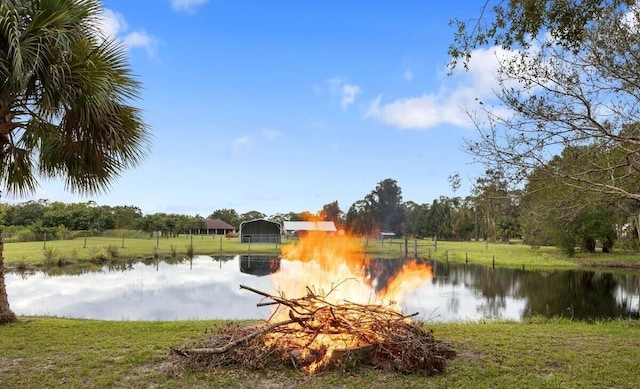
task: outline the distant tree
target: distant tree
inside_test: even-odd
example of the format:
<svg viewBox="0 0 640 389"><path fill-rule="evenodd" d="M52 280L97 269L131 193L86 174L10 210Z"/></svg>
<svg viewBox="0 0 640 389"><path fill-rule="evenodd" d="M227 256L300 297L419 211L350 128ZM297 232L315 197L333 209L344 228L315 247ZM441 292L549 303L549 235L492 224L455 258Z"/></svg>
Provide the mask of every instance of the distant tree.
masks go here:
<svg viewBox="0 0 640 389"><path fill-rule="evenodd" d="M238 220L239 224L238 225L243 222L248 221L259 219L265 219L267 215L258 211L250 211L240 215Z"/></svg>
<svg viewBox="0 0 640 389"><path fill-rule="evenodd" d="M236 211L232 209L228 209L217 209L211 214L206 218L211 219L217 219L222 220L231 225L237 227L239 226L239 221L240 217Z"/></svg>
<svg viewBox="0 0 640 389"><path fill-rule="evenodd" d="M471 239L475 228L473 206L468 201L464 201L459 197L453 197L442 196L434 200L425 215L426 219L424 228L426 233L425 236L430 236L450 240L467 240ZM456 179L454 178L451 183L456 187Z"/></svg>
<svg viewBox="0 0 640 389"><path fill-rule="evenodd" d="M69 225L65 225L70 229L75 230L89 230L97 228L94 219L96 216L93 209L96 205L95 202L84 202L82 203L76 203L66 204L66 211L68 214Z"/></svg>
<svg viewBox="0 0 640 389"><path fill-rule="evenodd" d="M402 196L402 192L396 181L392 179L386 179L378 183L376 187L367 197L374 209L377 216L378 226L380 230L393 232L398 235L402 235L404 228L405 217Z"/></svg>
<svg viewBox="0 0 640 389"><path fill-rule="evenodd" d="M205 219L201 216L197 214L194 216L184 216L183 225L183 231L193 231L206 228L206 224Z"/></svg>
<svg viewBox="0 0 640 389"><path fill-rule="evenodd" d="M517 227L517 223L519 212L519 200L518 193L509 188L509 180L501 169L488 169L482 177L477 178L476 183L473 188L475 213L477 213L477 222L480 233L484 239L495 240L497 239L505 241L518 233Z"/></svg>
<svg viewBox="0 0 640 389"><path fill-rule="evenodd" d="M409 235L416 238L423 238L428 236L427 228L428 224L428 220L429 204L418 204L412 201L408 201L404 203L406 219L405 228L405 234Z"/></svg>
<svg viewBox="0 0 640 389"><path fill-rule="evenodd" d="M115 228L120 229L136 229L138 223L142 217L142 212L140 208L135 206L114 206L112 210L114 217Z"/></svg>
<svg viewBox="0 0 640 389"><path fill-rule="evenodd" d="M29 201L14 205L8 207L5 217L5 222L7 226L16 225L27 226L34 223L42 218L49 201L41 200L39 201Z"/></svg>
<svg viewBox="0 0 640 389"><path fill-rule="evenodd" d="M275 221L281 223L285 221L303 221L303 219L300 213L291 211L292 212L284 213L285 214L279 213L275 214L269 217L269 220Z"/></svg>
<svg viewBox="0 0 640 389"><path fill-rule="evenodd" d="M335 225L339 228L344 225L344 217L345 217L344 213L339 206L338 201L334 201L324 205L322 209L318 212L320 219L328 221L333 221Z"/></svg>
<svg viewBox="0 0 640 389"><path fill-rule="evenodd" d="M98 0L2 0L0 5L0 180L6 192L21 195L33 193L37 186L37 177L64 177L67 189L83 194L94 193L109 187L121 171L135 166L144 158L149 134L138 109L128 105L129 101L138 96L140 85L132 76L126 58L126 48L117 41L102 39L103 35L99 28L103 4ZM4 259L0 242L0 323L15 322L17 317L10 309L4 277Z"/></svg>
<svg viewBox="0 0 640 389"><path fill-rule="evenodd" d="M71 214L67 208L67 204L60 202L53 202L48 205L45 209L43 214L40 220L43 226L50 227L64 226L70 229L72 225Z"/></svg>
<svg viewBox="0 0 640 389"><path fill-rule="evenodd" d="M345 226L347 230L354 234L358 235L369 236L377 234L378 228L377 214L370 200L364 199L355 202L352 204L347 213Z"/></svg>
<svg viewBox="0 0 640 389"><path fill-rule="evenodd" d="M100 232L113 229L115 225L115 221L112 212L111 207L106 205L90 207L90 212L92 216L92 228Z"/></svg>
<svg viewBox="0 0 640 389"><path fill-rule="evenodd" d="M160 231L165 231L167 228L165 222L167 215L166 213L157 213L153 214L148 214L143 216L139 223L140 230L147 232L151 235L155 232Z"/></svg>
<svg viewBox="0 0 640 389"><path fill-rule="evenodd" d="M566 254L573 255L576 247L581 247L584 252L595 252L596 241L601 241L604 251L610 251L616 238L616 220L621 220L620 200L601 194L584 192L578 188L566 185L561 179L548 176L547 169L537 169L530 177L525 188L521 204L521 221L526 243L536 246L547 244L555 245L563 249ZM560 169L571 169L570 165L576 165L574 169L580 169L586 154L567 147L560 156L556 156L549 164Z"/></svg>

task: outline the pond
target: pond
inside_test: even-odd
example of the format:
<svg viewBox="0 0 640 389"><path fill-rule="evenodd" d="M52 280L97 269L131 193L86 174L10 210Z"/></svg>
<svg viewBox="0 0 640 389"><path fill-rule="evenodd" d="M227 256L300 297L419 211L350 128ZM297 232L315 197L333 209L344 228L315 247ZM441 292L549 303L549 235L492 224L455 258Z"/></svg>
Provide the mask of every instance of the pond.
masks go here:
<svg viewBox="0 0 640 389"><path fill-rule="evenodd" d="M40 271L6 273L6 280L11 308L17 315L40 315L91 319L128 320L241 319L267 319L270 312L268 307L256 307L263 297L239 287L243 285L268 293L276 293L272 284L273 274L294 264L284 259L255 256L238 255L234 257L220 257L200 256L173 264L165 262L126 262L79 274L50 274ZM629 317L638 319L640 306L640 275L632 272L610 272L575 270L551 271L546 272L496 268L475 265L429 262L434 274L406 292L400 303L404 313L416 313L419 319L437 321L508 319L518 320L535 315L571 317L581 319ZM371 260L376 270L374 288L379 290L391 278L383 272L395 270L404 263L404 259L391 260Z"/></svg>

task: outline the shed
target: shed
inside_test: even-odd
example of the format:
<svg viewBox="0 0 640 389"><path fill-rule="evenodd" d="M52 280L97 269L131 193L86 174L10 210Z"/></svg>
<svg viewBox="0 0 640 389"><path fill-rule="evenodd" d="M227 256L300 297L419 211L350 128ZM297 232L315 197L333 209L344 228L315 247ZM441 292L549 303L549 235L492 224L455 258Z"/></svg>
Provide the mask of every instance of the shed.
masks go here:
<svg viewBox="0 0 640 389"><path fill-rule="evenodd" d="M381 231L379 234L379 239L381 240L388 239L392 239L396 237L396 234L393 232L385 231Z"/></svg>
<svg viewBox="0 0 640 389"><path fill-rule="evenodd" d="M279 223L263 219L256 219L254 220L242 222L239 229L239 238L241 243L281 243L281 227Z"/></svg>
<svg viewBox="0 0 640 389"><path fill-rule="evenodd" d="M302 233L306 233L310 231L320 231L330 233L335 233L337 230L333 221L284 221L284 231L287 236L297 236Z"/></svg>
<svg viewBox="0 0 640 389"><path fill-rule="evenodd" d="M196 234L217 235L225 235L228 233L236 233L236 228L222 220L218 219L205 219L205 227L192 232Z"/></svg>

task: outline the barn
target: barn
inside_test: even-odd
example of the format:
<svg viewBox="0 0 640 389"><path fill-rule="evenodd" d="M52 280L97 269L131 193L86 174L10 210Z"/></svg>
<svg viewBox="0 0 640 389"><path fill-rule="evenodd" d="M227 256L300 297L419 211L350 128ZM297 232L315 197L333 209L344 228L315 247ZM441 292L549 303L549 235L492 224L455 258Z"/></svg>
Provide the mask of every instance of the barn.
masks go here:
<svg viewBox="0 0 640 389"><path fill-rule="evenodd" d="M279 223L263 219L256 219L254 220L242 222L239 229L239 239L241 243L281 243L281 226Z"/></svg>
<svg viewBox="0 0 640 389"><path fill-rule="evenodd" d="M205 219L205 227L193 231L191 232L195 234L208 235L225 235L228 233L235 233L237 228L219 219Z"/></svg>
<svg viewBox="0 0 640 389"><path fill-rule="evenodd" d="M328 233L335 233L337 230L335 225L333 221L284 221L284 233L289 237L296 236L300 236L310 231L320 231Z"/></svg>

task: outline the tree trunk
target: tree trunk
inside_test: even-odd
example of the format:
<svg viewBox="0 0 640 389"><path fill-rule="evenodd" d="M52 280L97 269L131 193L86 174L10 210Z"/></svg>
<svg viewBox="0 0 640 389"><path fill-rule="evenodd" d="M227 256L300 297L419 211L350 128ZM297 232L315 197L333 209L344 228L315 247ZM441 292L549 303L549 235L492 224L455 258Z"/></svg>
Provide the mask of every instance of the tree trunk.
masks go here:
<svg viewBox="0 0 640 389"><path fill-rule="evenodd" d="M11 311L9 304L6 288L4 273L4 259L3 254L4 246L2 233L2 229L0 229L0 325L9 323L18 322L16 315Z"/></svg>
<svg viewBox="0 0 640 389"><path fill-rule="evenodd" d="M583 251L589 253L593 253L595 252L596 244L595 239L591 238L584 238L581 247Z"/></svg>

